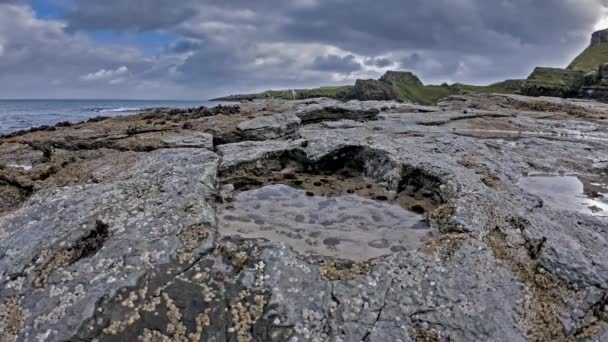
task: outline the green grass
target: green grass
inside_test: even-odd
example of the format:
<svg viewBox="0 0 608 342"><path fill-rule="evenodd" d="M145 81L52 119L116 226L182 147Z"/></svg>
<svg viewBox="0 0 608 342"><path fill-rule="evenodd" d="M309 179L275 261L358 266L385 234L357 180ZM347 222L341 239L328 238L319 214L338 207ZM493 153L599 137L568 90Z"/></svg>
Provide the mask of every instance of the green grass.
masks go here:
<svg viewBox="0 0 608 342"><path fill-rule="evenodd" d="M471 85L461 84L454 84L453 86L457 87L464 92L492 93L507 94L513 94L519 92L525 80L508 80L501 82L496 83L486 86Z"/></svg>
<svg viewBox="0 0 608 342"><path fill-rule="evenodd" d="M345 91L349 91L353 86L327 86L311 89L294 89L296 93L296 99L303 99L317 97L325 97L336 98L339 92ZM269 90L264 92L256 94L238 95L237 96L245 98L274 98L292 100L293 96L292 90Z"/></svg>
<svg viewBox="0 0 608 342"><path fill-rule="evenodd" d="M569 69L578 70L586 72L597 70L598 66L605 63L608 63L608 43L601 43L589 47L586 49L570 64Z"/></svg>
<svg viewBox="0 0 608 342"><path fill-rule="evenodd" d="M542 96L565 97L571 97L576 96L584 82L584 71L577 70L550 68L537 67L528 78L522 88L522 94L530 96Z"/></svg>
<svg viewBox="0 0 608 342"><path fill-rule="evenodd" d="M526 82L529 85L533 85L546 86L558 88L571 88L577 85L582 80L583 72L579 70L575 70L551 68L545 68L537 67L529 77Z"/></svg>
<svg viewBox="0 0 608 342"><path fill-rule="evenodd" d="M406 101L429 105L437 103L439 100L452 95L470 92L493 93L514 93L518 92L523 81L515 80L511 80L494 84L487 86L483 86L460 84L446 85L422 85L416 82L408 80L396 83L389 83L395 90L401 100ZM339 98L344 98L353 88L353 86L327 86L311 89L295 89L296 93L296 99L305 99L318 97ZM291 90L269 90L261 93L255 94L236 95L223 98L220 100L239 100L254 99L273 98L290 100L294 98Z"/></svg>
<svg viewBox="0 0 608 342"><path fill-rule="evenodd" d="M327 87L323 87L307 90L302 90L298 91L303 93L301 94L308 95L317 95L329 97L336 97L338 93L352 90L352 86L325 86Z"/></svg>
<svg viewBox="0 0 608 342"><path fill-rule="evenodd" d="M485 86L461 84L443 85L434 85L418 86L411 84L403 84L396 86L401 99L416 102L422 104L434 104L446 97L453 95L471 92L484 93L492 93L511 94L519 92L523 81L517 80L512 80Z"/></svg>
<svg viewBox="0 0 608 342"><path fill-rule="evenodd" d="M422 104L433 104L441 99L458 93L458 89L448 86L439 86L435 85L421 86L417 86L413 84L400 84L395 87L401 99L402 100L416 102Z"/></svg>

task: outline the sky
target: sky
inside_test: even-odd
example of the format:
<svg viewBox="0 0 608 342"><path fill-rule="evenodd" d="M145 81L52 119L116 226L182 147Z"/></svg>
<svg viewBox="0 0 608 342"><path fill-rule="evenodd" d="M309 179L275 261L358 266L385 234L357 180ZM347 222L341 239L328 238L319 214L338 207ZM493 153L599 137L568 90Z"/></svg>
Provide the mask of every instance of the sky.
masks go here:
<svg viewBox="0 0 608 342"><path fill-rule="evenodd" d="M387 70L406 70L414 72L427 84L453 82L484 84L511 78L524 78L537 66L564 67L588 45L592 31L608 27L608 0L259 0L0 0L0 98L44 98L182 99L201 100L228 94L329 85L353 84L356 79L377 78Z"/></svg>

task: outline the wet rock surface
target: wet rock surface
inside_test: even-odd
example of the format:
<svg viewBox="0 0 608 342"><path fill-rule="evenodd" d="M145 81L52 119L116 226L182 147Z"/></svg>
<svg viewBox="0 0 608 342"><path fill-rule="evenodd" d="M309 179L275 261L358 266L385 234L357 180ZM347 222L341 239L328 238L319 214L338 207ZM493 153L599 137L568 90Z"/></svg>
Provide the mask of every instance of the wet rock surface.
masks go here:
<svg viewBox="0 0 608 342"><path fill-rule="evenodd" d="M339 153L336 159L323 160L316 164L303 164L290 160L284 160L288 167L279 171L264 170L241 172L233 169L223 181L234 191L224 197L226 204L219 216L219 233L223 235L238 235L250 238L263 238L285 243L300 254L328 256L360 262L406 250L415 250L434 235L423 214L435 210L442 202L441 197L427 186L408 184L391 191L366 179L356 169L339 167L346 164L355 167L358 161L355 150Z"/></svg>
<svg viewBox="0 0 608 342"><path fill-rule="evenodd" d="M379 101L343 103L326 99L299 101L256 101L221 110L159 111L6 137L0 141L0 341L169 341L604 341L608 333L608 218L605 211L608 164L608 106L597 102L498 95L468 95L448 98L433 107Z"/></svg>

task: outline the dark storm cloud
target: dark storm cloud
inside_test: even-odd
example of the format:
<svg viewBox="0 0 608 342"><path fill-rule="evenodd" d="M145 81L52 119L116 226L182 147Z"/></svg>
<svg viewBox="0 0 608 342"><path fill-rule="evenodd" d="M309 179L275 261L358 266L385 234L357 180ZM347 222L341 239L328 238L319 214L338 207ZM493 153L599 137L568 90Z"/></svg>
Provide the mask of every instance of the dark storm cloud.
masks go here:
<svg viewBox="0 0 608 342"><path fill-rule="evenodd" d="M66 75L109 75L123 66L128 67L130 80L159 86L159 93L168 84L207 93L247 87L294 86L351 83L357 78L376 77L388 68L399 67L415 72L427 83L443 81L485 83L506 78L526 77L535 65L564 66L587 44L596 22L605 14L605 0L381 0L377 1L355 0L268 0L264 1L226 0L87 0L71 1L55 0L63 9L64 16L54 25L33 25L28 28L44 48L38 51L31 46L26 54L18 54L15 46L29 39L25 33L7 22L3 33L0 25L0 69L7 70L56 70L58 82L69 82ZM166 32L179 38L155 56L147 56L145 61L128 51L116 54L94 42L83 42L82 37L98 30L134 33L148 31ZM33 31L46 29L60 37L51 41ZM58 64L48 57L55 54L66 61ZM78 54L83 49L92 53ZM23 7L27 5L1 5Z"/></svg>
<svg viewBox="0 0 608 342"><path fill-rule="evenodd" d="M587 30L592 23L595 15L583 1L562 0L550 1L511 0L499 1L477 0L437 0L433 1L401 0L388 0L378 1L354 0L347 3L337 0L319 1L316 7L297 9L287 12L286 16L295 19L287 21L280 31L294 39L320 41L340 45L352 51L381 52L389 50L406 48L451 50L489 52L526 44L561 44L561 40L572 32Z"/></svg>
<svg viewBox="0 0 608 342"><path fill-rule="evenodd" d="M262 1L235 0L229 2L218 0L187 0L179 1L157 0L136 0L132 1L112 0L100 2L96 0L82 0L75 3L76 7L70 10L68 17L73 27L89 29L168 29L194 18L196 24L214 21L231 22L236 25L248 22L257 25L258 39L293 40L312 42L323 42L344 47L353 51L380 51L408 48L440 48L462 50L468 49L491 50L513 44L537 44L558 43L572 32L587 31L595 19L601 0L558 0L546 1L512 0L491 1L485 0L439 0L429 1L407 0L384 0L380 1L354 0L347 2L340 0L304 0L286 1L276 0ZM244 11L252 15L246 20L237 14Z"/></svg>
<svg viewBox="0 0 608 342"><path fill-rule="evenodd" d="M197 38L230 39L235 47L243 41L271 42L320 43L335 46L346 51L372 57L390 52L414 50L442 51L446 53L487 56L493 59L500 59L507 53L525 55L526 59L539 61L539 56L529 55L534 47L544 47L552 53L571 54L571 49L581 47L581 42L592 29L602 4L602 0L558 0L546 1L512 0L491 1L485 0L439 0L429 1L407 0L384 0L378 1L354 0L347 2L340 0L251 1L187 0L177 2L164 0L133 1L111 0L101 2L94 0L81 0L70 12L69 19L74 28L138 29L159 29L174 30Z"/></svg>
<svg viewBox="0 0 608 342"><path fill-rule="evenodd" d="M113 1L84 0L76 2L73 8L68 8L66 16L72 27L79 29L84 29L103 30L107 29L114 30L134 30L141 31L167 28L182 22L191 18L197 13L192 1L141 0Z"/></svg>
<svg viewBox="0 0 608 342"><path fill-rule="evenodd" d="M368 60L368 63L369 65L373 65L380 68L384 68L389 66L393 64L393 61L387 58L378 57L380 58L375 58Z"/></svg>
<svg viewBox="0 0 608 342"><path fill-rule="evenodd" d="M201 49L203 46L203 42L198 40L188 39L180 39L173 43L169 46L168 51L172 53L178 53L178 54L196 51Z"/></svg>
<svg viewBox="0 0 608 342"><path fill-rule="evenodd" d="M342 57L335 55L327 55L325 56L320 56L316 57L312 64L311 68L314 70L333 72L350 73L354 71L360 70L362 68L361 64L356 61L354 55L349 55Z"/></svg>
<svg viewBox="0 0 608 342"><path fill-rule="evenodd" d="M403 57L400 64L402 68L409 69L416 68L416 66L420 63L421 59L421 55L417 53L413 53L413 54Z"/></svg>

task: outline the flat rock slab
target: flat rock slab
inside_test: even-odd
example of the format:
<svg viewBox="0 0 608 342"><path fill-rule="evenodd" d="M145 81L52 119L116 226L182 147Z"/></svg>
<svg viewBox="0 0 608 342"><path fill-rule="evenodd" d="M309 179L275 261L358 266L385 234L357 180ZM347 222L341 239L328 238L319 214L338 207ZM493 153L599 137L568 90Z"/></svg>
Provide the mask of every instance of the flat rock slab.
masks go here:
<svg viewBox="0 0 608 342"><path fill-rule="evenodd" d="M433 108L379 101L343 103L324 99L297 101L258 101L241 105L241 113L200 118L135 116L0 139L0 195L18 193L10 207L0 211L0 341L98 340L103 341L160 340L220 341L438 341L516 341L605 340L608 333L606 319L608 291L608 220L598 210L552 202L521 181L532 175L565 175L584 179L583 193L595 201L606 201L601 180L608 174L608 141L601 139L608 128L608 105L601 103L501 95L473 94L449 97ZM269 169L280 183L299 165L318 177L341 176L341 163L348 164L377 187L415 198L427 189L442 200L424 213L424 220L434 234L414 251L388 251L378 258L345 260L336 254L310 256L292 249L271 235L247 239L239 229L223 235L216 216L242 194L237 181L253 174L261 180ZM251 200L251 210L265 209L288 217L291 211ZM300 205L300 197L292 195L275 204ZM290 223L289 229L297 233L304 228ZM508 134L514 130L539 134Z"/></svg>
<svg viewBox="0 0 608 342"><path fill-rule="evenodd" d="M248 141L232 144L218 146L218 152L222 158L221 168L223 172L237 167L244 164L267 160L288 152L300 149L307 144L306 140L299 139L290 141L262 141L258 142Z"/></svg>
<svg viewBox="0 0 608 342"><path fill-rule="evenodd" d="M274 289L268 303L273 309L269 314L278 318L279 326L275 328L274 336L282 336L280 326L291 327L298 339L309 340L324 340L361 341L367 339L375 341L413 341L415 336L423 334L439 326L451 338L458 341L487 340L526 341L517 327L517 302L523 300L524 292L522 286L510 271L497 264L490 250L482 244L466 241L448 262L443 263L433 255L401 255L376 263L368 274L357 277L348 276L348 272L339 273L331 264L317 267L295 260L289 250L266 250L262 255L269 276L265 281L268 287ZM321 280L333 271L345 277L329 283ZM282 338L270 338L269 341L282 341Z"/></svg>
<svg viewBox="0 0 608 342"><path fill-rule="evenodd" d="M368 120L376 118L380 111L378 107L357 101L353 101L341 104L326 105L317 103L303 106L295 112L295 115L301 119L304 124L323 121L332 121L345 119L354 120Z"/></svg>
<svg viewBox="0 0 608 342"><path fill-rule="evenodd" d="M111 183L70 187L38 192L18 210L0 219L0 302L5 303L16 297L20 303L12 314L21 313L23 329L18 334L20 339L66 340L75 335L77 331L94 313L100 301L113 299L119 289L135 285L142 276L175 262L179 248L184 246L178 235L189 230L214 226L214 212L209 201L214 191L215 174L219 159L208 150L177 149L159 151L140 156L137 164Z"/></svg>
<svg viewBox="0 0 608 342"><path fill-rule="evenodd" d="M299 128L302 120L293 114L278 114L276 115L259 117L251 120L240 123L238 126L240 133L246 140L271 140L288 136L296 132Z"/></svg>

